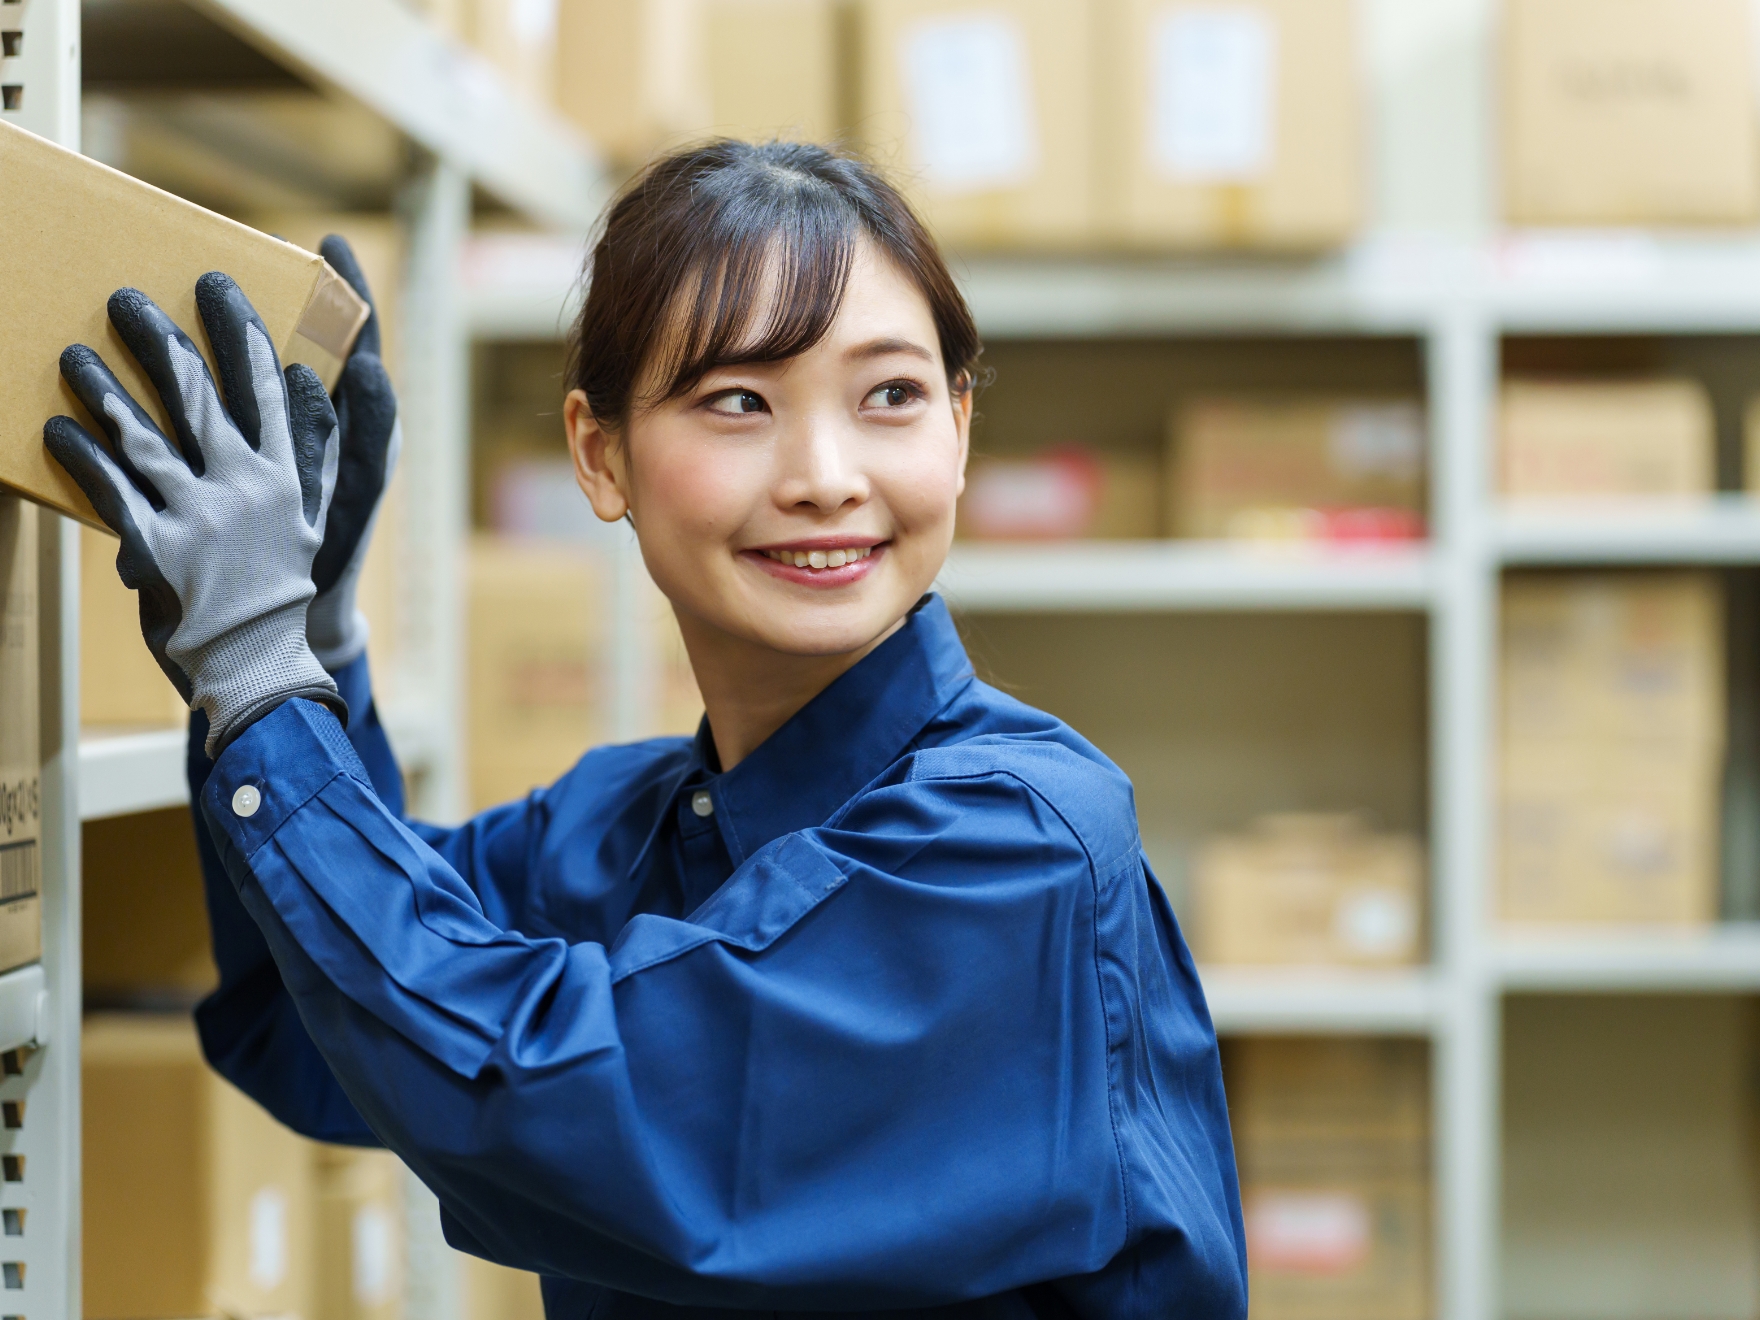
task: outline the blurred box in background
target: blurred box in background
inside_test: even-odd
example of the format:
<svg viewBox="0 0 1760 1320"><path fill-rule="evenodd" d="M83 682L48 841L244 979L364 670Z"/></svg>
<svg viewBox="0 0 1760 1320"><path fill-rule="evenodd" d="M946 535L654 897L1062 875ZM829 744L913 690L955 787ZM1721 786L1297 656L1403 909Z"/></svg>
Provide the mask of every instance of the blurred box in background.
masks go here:
<svg viewBox="0 0 1760 1320"><path fill-rule="evenodd" d="M1211 538L1358 540L1408 540L1424 535L1424 437L1421 405L1411 400L1242 397L1198 399L1179 407L1170 419L1167 460L1169 533L1176 536Z"/></svg>
<svg viewBox="0 0 1760 1320"><path fill-rule="evenodd" d="M779 137L828 143L838 131L836 6L832 0L559 0L555 82L557 107L618 163L633 167L664 146L714 134L756 139Z"/></svg>
<svg viewBox="0 0 1760 1320"><path fill-rule="evenodd" d="M1361 65L1353 0L1253 0L1225 5L1161 0L1099 0L1102 19L1099 132L1102 226L1108 239L1131 246L1325 248L1346 242L1362 222L1363 190Z"/></svg>
<svg viewBox="0 0 1760 1320"><path fill-rule="evenodd" d="M1248 834L1212 838L1199 852L1192 871L1193 951L1201 962L1218 964L1397 965L1420 961L1425 867L1421 843L1410 835L1372 833L1352 814L1290 814L1263 816Z"/></svg>
<svg viewBox="0 0 1760 1320"><path fill-rule="evenodd" d="M1007 0L966 6L938 0L858 0L859 103L855 128L871 154L909 194L940 241L954 247L1066 248L1093 238L1091 10L1087 0Z"/></svg>
<svg viewBox="0 0 1760 1320"><path fill-rule="evenodd" d="M1691 924L1714 921L1718 910L1720 790L1727 720L1723 600L1719 581L1708 573L1521 575L1505 582L1500 660L1502 916L1514 922L1596 921Z"/></svg>
<svg viewBox="0 0 1760 1320"><path fill-rule="evenodd" d="M1751 17L1747 0L1510 0L1503 8L1503 130L1505 210L1512 223L1544 225L1752 224L1760 215L1760 140L1756 133Z"/></svg>
<svg viewBox="0 0 1760 1320"><path fill-rule="evenodd" d="M218 973L211 954L208 919L193 820L188 807L178 806L155 811L86 821L81 829L81 967L85 1005L89 1008L188 1008L218 984Z"/></svg>
<svg viewBox="0 0 1760 1320"><path fill-rule="evenodd" d="M478 810L521 797L535 787L551 783L574 764L601 735L601 664L607 596L603 565L590 550L577 546L478 536L468 546L466 693L468 706L466 730L471 805Z"/></svg>
<svg viewBox="0 0 1760 1320"><path fill-rule="evenodd" d="M1148 539L1160 535L1160 466L1153 457L1105 452L1078 445L1058 446L1029 458L973 457L968 464L966 489L958 505L958 534L965 539L987 540Z"/></svg>
<svg viewBox="0 0 1760 1320"><path fill-rule="evenodd" d="M1423 1320L1430 1315L1430 1217L1428 1068L1424 1044L1408 1040L1250 1037L1227 1040L1223 1046L1224 1071L1242 1188L1254 1320Z"/></svg>
<svg viewBox="0 0 1760 1320"><path fill-rule="evenodd" d="M86 1018L82 1034L83 1310L93 1320L162 1320L171 1316L285 1317L313 1315L315 1176L314 1145L291 1132L206 1067L192 1022L185 1016L95 1015Z"/></svg>
<svg viewBox="0 0 1760 1320"><path fill-rule="evenodd" d="M142 636L137 593L122 585L116 566L119 543L115 538L88 528L81 528L80 651L80 716L87 728L172 728L186 723L189 709L154 659Z"/></svg>
<svg viewBox="0 0 1760 1320"><path fill-rule="evenodd" d="M546 1320L538 1275L493 1264L478 1257L460 1253L454 1256L461 1274L460 1314L463 1320Z"/></svg>
<svg viewBox="0 0 1760 1320"><path fill-rule="evenodd" d="M1715 422L1710 398L1702 383L1687 379L1645 381L1590 382L1511 380L1503 384L1499 405L1500 493L1514 497L1549 497L1587 495L1675 496L1711 493L1716 487Z"/></svg>
<svg viewBox="0 0 1760 1320"><path fill-rule="evenodd" d="M398 1320L403 1315L405 1239L402 1163L389 1151L316 1146L316 1305L314 1320Z"/></svg>
<svg viewBox="0 0 1760 1320"><path fill-rule="evenodd" d="M39 688L38 512L22 499L0 496L0 972L35 960L41 956L41 843L42 813Z"/></svg>

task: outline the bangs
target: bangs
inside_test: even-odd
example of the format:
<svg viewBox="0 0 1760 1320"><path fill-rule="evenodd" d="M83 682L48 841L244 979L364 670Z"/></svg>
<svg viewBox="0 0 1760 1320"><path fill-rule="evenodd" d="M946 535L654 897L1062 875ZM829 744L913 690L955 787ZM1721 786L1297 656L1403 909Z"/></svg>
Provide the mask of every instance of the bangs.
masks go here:
<svg viewBox="0 0 1760 1320"><path fill-rule="evenodd" d="M693 236L690 247L707 255L681 270L646 353L637 405L648 408L686 392L709 371L726 365L782 362L809 350L822 340L837 317L849 279L862 223L856 212L815 179L776 169L773 190L714 200L706 232ZM711 190L717 180L702 181Z"/></svg>

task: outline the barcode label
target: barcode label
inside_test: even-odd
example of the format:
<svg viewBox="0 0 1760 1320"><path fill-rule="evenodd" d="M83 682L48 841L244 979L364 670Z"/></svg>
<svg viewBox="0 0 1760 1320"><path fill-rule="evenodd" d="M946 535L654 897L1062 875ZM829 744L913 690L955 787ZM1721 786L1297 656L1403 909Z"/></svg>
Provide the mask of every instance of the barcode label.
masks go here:
<svg viewBox="0 0 1760 1320"><path fill-rule="evenodd" d="M0 847L0 904L34 896L40 891L40 862L37 840L28 840Z"/></svg>

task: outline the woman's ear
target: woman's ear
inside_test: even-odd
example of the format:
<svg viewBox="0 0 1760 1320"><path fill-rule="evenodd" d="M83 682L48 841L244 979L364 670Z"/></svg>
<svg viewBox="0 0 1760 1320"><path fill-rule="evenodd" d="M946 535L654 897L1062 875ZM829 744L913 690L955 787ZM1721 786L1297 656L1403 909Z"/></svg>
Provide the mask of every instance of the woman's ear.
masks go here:
<svg viewBox="0 0 1760 1320"><path fill-rule="evenodd" d="M601 521L614 522L624 517L630 509L626 457L622 448L594 416L584 391L575 388L566 395L563 413L566 437L579 485Z"/></svg>
<svg viewBox="0 0 1760 1320"><path fill-rule="evenodd" d="M967 464L969 453L970 429L974 411L975 389L968 385L954 396L953 403L958 443L958 477L956 495L962 495L965 489Z"/></svg>

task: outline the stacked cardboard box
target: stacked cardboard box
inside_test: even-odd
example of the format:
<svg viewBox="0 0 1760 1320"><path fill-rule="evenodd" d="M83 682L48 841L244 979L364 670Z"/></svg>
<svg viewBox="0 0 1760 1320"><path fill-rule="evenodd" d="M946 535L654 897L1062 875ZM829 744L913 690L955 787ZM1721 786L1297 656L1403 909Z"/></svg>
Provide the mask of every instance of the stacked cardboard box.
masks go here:
<svg viewBox="0 0 1760 1320"><path fill-rule="evenodd" d="M81 970L86 1006L138 1008L192 1003L217 984L193 821L188 807L179 807L85 822L81 834Z"/></svg>
<svg viewBox="0 0 1760 1320"><path fill-rule="evenodd" d="M315 1164L313 1146L292 1133L206 1068L191 1021L182 1017L98 1015L87 1018L81 1038L82 1092L83 1303L91 1320L153 1320L160 1317L313 1316Z"/></svg>
<svg viewBox="0 0 1760 1320"><path fill-rule="evenodd" d="M1513 497L1601 496L1679 496L1711 493L1715 488L1715 425L1710 397L1699 381L1681 380L1594 382L1515 380L1504 384L1499 405L1499 457L1502 494Z"/></svg>
<svg viewBox="0 0 1760 1320"><path fill-rule="evenodd" d="M468 548L467 654L466 658L467 736L472 804L479 809L517 798L537 786L548 784L573 765L601 734L601 649L606 596L599 559L583 547L479 537Z"/></svg>
<svg viewBox="0 0 1760 1320"><path fill-rule="evenodd" d="M1503 101L1505 206L1509 219L1522 224L1750 224L1760 217L1760 146L1754 110L1750 12L1746 0L1512 0L1504 9Z"/></svg>
<svg viewBox="0 0 1760 1320"><path fill-rule="evenodd" d="M1201 961L1219 964L1332 964L1387 965L1414 963L1421 957L1424 862L1421 844L1409 835L1381 835L1368 832L1357 817L1337 814L1292 814L1263 817L1249 834L1214 838L1200 850L1192 874L1194 951Z"/></svg>
<svg viewBox="0 0 1760 1320"><path fill-rule="evenodd" d="M41 954L41 857L42 791L40 749L38 575L38 510L20 499L0 493L0 972L36 960Z"/></svg>
<svg viewBox="0 0 1760 1320"><path fill-rule="evenodd" d="M1210 538L1365 540L1407 539L1422 535L1425 502L1422 410L1415 401L1374 399L1241 397L1196 399L1179 407L1169 420L1167 506L1171 535Z"/></svg>
<svg viewBox="0 0 1760 1320"><path fill-rule="evenodd" d="M1092 182L1094 14L1088 0L1011 0L966 6L935 0L863 0L859 7L860 108L856 122L869 149L909 191L940 239L957 247L1066 247L1091 241L1095 231L1095 200Z"/></svg>
<svg viewBox="0 0 1760 1320"><path fill-rule="evenodd" d="M1501 913L1515 922L1588 921L1694 923L1713 921L1718 912L1719 806L1726 717L1723 607L1719 581L1703 572L1523 576L1505 585L1501 647Z"/></svg>
<svg viewBox="0 0 1760 1320"><path fill-rule="evenodd" d="M1029 458L975 457L968 463L966 488L958 507L958 536L978 540L1147 539L1160 534L1160 468L1154 457L1108 452L1072 445L1048 450Z"/></svg>
<svg viewBox="0 0 1760 1320"><path fill-rule="evenodd" d="M315 1320L398 1320L403 1313L405 1244L401 1162L387 1151L320 1146L316 1148Z"/></svg>
<svg viewBox="0 0 1760 1320"><path fill-rule="evenodd" d="M555 81L557 106L601 148L621 163L634 165L668 144L711 135L829 141L836 135L840 117L836 97L838 50L835 0L559 0Z"/></svg>
<svg viewBox="0 0 1760 1320"><path fill-rule="evenodd" d="M1430 1313L1430 1207L1427 1063L1423 1043L1395 1039L1248 1038L1224 1044L1224 1070L1242 1189L1254 1320L1424 1320Z"/></svg>
<svg viewBox="0 0 1760 1320"><path fill-rule="evenodd" d="M1361 221L1364 174L1355 6L1350 0L1257 0L1220 6L1195 0L1105 0L1099 51L1113 73L1097 80L1101 228L1107 239L1132 246L1318 248L1345 242Z"/></svg>
<svg viewBox="0 0 1760 1320"><path fill-rule="evenodd" d="M86 528L81 531L80 651L80 705L82 724L97 731L179 726L187 720L189 710L148 649L142 635L137 594L122 584L116 566L118 543L112 536Z"/></svg>

